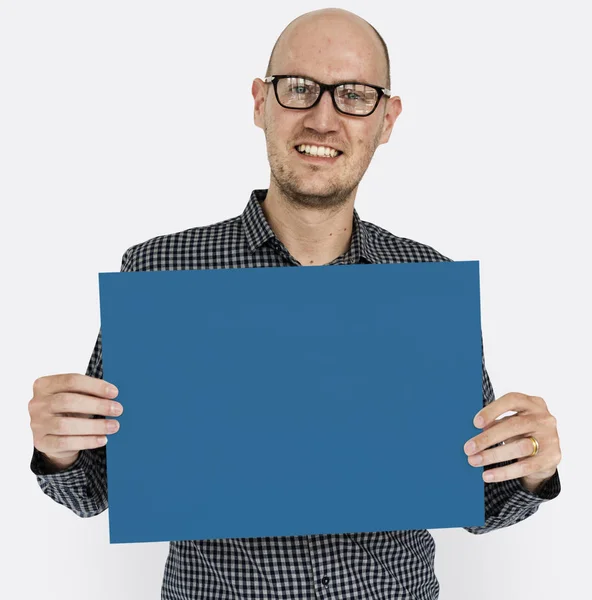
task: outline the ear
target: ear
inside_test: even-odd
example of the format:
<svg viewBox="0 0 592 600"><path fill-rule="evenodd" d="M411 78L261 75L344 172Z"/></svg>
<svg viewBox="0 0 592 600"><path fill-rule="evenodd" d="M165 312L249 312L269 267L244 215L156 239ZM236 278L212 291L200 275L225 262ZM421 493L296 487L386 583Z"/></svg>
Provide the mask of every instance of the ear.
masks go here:
<svg viewBox="0 0 592 600"><path fill-rule="evenodd" d="M253 81L252 88L252 93L254 100L254 124L264 130L264 115L267 86L259 77Z"/></svg>
<svg viewBox="0 0 592 600"><path fill-rule="evenodd" d="M387 99L387 107L385 111L383 123L383 129L379 144L383 144L388 142L395 122L402 110L402 105L400 97L397 96Z"/></svg>

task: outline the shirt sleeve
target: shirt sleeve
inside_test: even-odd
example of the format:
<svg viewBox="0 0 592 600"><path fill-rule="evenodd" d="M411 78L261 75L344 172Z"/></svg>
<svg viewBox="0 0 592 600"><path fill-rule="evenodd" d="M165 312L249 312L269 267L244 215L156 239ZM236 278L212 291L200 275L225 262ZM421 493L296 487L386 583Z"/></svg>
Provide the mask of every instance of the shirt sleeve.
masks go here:
<svg viewBox="0 0 592 600"><path fill-rule="evenodd" d="M463 527L469 532L475 534L481 534L513 525L531 516L538 511L541 504L557 497L561 489L559 472L557 472L538 490L534 493L524 488L518 479L500 482L484 483L485 497L485 525L475 527ZM487 405L495 399L493 387L489 378L485 365L484 357L482 355L483 385L483 406ZM516 463L517 459L483 467L487 470Z"/></svg>
<svg viewBox="0 0 592 600"><path fill-rule="evenodd" d="M30 466L31 470L35 475L42 492L58 503L64 506L83 518L95 516L106 510L108 506L106 464L106 446L99 448L81 451L77 460L68 469L56 471L45 459L44 454L34 448ZM99 331L85 375L96 378L103 379L102 347L101 329ZM124 253L121 265L121 271L133 271L133 246ZM105 418L95 414L94 418Z"/></svg>

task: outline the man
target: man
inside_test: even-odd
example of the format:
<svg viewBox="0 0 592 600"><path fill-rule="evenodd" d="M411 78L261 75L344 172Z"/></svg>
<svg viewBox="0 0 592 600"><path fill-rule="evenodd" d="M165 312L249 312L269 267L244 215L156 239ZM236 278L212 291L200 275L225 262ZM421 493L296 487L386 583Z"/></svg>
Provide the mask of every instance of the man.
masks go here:
<svg viewBox="0 0 592 600"><path fill-rule="evenodd" d="M375 225L361 221L353 206L358 186L378 145L386 143L401 109L401 100L390 95L388 52L381 37L366 21L344 10L328 9L302 15L286 28L273 49L266 80L256 79L252 85L255 124L265 131L271 174L269 190L254 190L243 215L224 222L159 237L129 248L123 256L122 271L294 266L449 260L428 246L393 235ZM259 598L396 598L437 599L440 587L434 573L434 541L426 530L172 542L165 569L161 598L214 599ZM39 378L34 385L34 396L29 405L35 447L31 466L44 492L82 517L94 516L107 508L104 437L118 429L114 419L87 419L83 416L118 416L123 408L102 378L102 349L100 332L86 375L72 374ZM486 525L466 529L475 535L512 525L536 513L540 504L557 496L561 488L557 469L561 456L555 420L541 398L515 393L496 399L483 362L484 407L473 423L484 430L464 446L470 464L485 466L486 511ZM516 414L494 421L508 411Z"/></svg>

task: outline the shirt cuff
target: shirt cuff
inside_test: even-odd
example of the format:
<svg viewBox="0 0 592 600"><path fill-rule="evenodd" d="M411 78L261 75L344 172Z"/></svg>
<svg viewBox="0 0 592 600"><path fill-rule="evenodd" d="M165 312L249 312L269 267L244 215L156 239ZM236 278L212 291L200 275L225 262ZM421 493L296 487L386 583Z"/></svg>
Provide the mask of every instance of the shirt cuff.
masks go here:
<svg viewBox="0 0 592 600"><path fill-rule="evenodd" d="M561 490L561 484L558 470L556 470L555 474L549 479L537 490L533 492L524 488L519 482L519 491L531 501L548 501L557 497Z"/></svg>
<svg viewBox="0 0 592 600"><path fill-rule="evenodd" d="M64 482L79 474L89 465L89 460L84 450L80 451L78 458L74 463L65 469L59 470L49 463L45 455L35 448L34 448L30 466L31 470L40 480L47 481L60 481Z"/></svg>

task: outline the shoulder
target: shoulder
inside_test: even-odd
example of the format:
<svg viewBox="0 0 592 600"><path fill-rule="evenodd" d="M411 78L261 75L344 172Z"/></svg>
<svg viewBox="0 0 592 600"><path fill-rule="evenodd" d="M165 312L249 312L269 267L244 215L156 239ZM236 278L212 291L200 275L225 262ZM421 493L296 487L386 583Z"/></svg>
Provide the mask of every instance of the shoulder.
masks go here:
<svg viewBox="0 0 592 600"><path fill-rule="evenodd" d="M368 248L372 255L376 257L377 262L432 262L453 261L435 249L431 246L412 239L398 236L383 228L370 222L362 221L366 232Z"/></svg>
<svg viewBox="0 0 592 600"><path fill-rule="evenodd" d="M227 246L229 241L238 239L243 226L241 217L238 216L209 225L190 228L180 231L154 237L131 246L123 253L121 271L191 269L200 268L201 258L207 254L215 254L217 246Z"/></svg>

